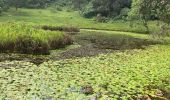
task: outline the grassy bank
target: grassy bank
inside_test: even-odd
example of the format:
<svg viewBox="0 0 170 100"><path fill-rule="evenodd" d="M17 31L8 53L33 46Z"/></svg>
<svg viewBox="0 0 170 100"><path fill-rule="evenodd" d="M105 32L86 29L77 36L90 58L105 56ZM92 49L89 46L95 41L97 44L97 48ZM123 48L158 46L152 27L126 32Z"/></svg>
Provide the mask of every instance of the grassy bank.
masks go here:
<svg viewBox="0 0 170 100"><path fill-rule="evenodd" d="M3 52L18 52L22 53L39 54L48 54L50 49L55 49L71 43L72 41L70 37L66 35L62 32L57 31L55 32L42 30L42 29L35 28L31 25L29 25L22 23L13 22L9 22L7 23L1 23L0 26L0 51Z"/></svg>
<svg viewBox="0 0 170 100"><path fill-rule="evenodd" d="M134 24L134 26L132 27L130 27L130 22L126 21L118 20L120 21L111 21L107 23L101 23L97 22L92 19L88 19L84 18L76 11L69 11L71 12L65 11L55 11L48 9L24 9L22 8L17 11L16 10L11 8L8 12L4 12L0 17L0 22L9 21L15 21L31 23L37 25L41 25L60 26L72 26L82 28L91 29L110 30L119 31L132 32L145 33L146 31L145 27L139 23ZM151 30L155 28L153 27L156 27L156 23L151 21L149 27L150 25Z"/></svg>

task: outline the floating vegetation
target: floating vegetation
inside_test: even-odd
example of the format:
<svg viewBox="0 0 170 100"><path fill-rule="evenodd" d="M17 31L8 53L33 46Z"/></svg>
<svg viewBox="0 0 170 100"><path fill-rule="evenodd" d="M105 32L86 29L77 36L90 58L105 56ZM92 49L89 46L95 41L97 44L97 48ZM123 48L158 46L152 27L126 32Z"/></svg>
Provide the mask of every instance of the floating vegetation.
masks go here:
<svg viewBox="0 0 170 100"><path fill-rule="evenodd" d="M170 80L169 82L170 72L170 67L169 69L170 61L170 46L157 45L157 46L150 47L144 50L134 50L123 52L111 53L113 54L100 55L96 57L87 57L78 59L74 59L59 61L49 61L42 64L38 66L25 62L4 62L0 63L0 66L15 66L13 67L7 67L9 69L4 69L5 67L0 67L0 99L33 99L31 98L44 99L48 97L54 99L64 99L75 100L75 98L79 100L83 99L88 100L92 98L96 98L100 100L109 99L122 100L131 100L143 98L151 99L156 100L162 98L165 100L169 100Z"/></svg>

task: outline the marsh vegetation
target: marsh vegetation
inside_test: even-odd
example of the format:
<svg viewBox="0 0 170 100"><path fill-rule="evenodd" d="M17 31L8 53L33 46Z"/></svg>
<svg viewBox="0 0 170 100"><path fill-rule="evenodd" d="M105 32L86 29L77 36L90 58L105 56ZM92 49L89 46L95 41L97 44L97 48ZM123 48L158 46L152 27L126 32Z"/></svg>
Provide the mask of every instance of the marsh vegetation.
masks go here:
<svg viewBox="0 0 170 100"><path fill-rule="evenodd" d="M27 0L23 1L17 0L0 0L0 100L28 100L32 99L39 100L170 100L170 37L169 14L170 4L169 0L68 0Z"/></svg>

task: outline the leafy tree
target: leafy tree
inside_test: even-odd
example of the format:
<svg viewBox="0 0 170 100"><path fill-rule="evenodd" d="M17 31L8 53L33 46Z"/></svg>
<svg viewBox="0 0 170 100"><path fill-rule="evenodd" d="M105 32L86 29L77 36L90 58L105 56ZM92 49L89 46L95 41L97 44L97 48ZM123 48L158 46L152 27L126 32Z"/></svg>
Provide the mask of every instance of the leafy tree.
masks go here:
<svg viewBox="0 0 170 100"><path fill-rule="evenodd" d="M10 6L14 6L16 9L16 10L20 7L33 8L43 8L47 7L48 4L55 1L56 0L6 0Z"/></svg>
<svg viewBox="0 0 170 100"><path fill-rule="evenodd" d="M96 14L101 14L102 16L109 17L114 17L118 16L123 8L130 8L131 2L131 0L91 0L91 10L90 8L88 13L88 11L84 14L90 15L91 13L91 16L98 15Z"/></svg>
<svg viewBox="0 0 170 100"><path fill-rule="evenodd" d="M74 7L75 8L79 10L82 10L85 5L86 4L90 1L88 0L72 0L72 3Z"/></svg>
<svg viewBox="0 0 170 100"><path fill-rule="evenodd" d="M22 3L22 1L20 0L12 0L11 3L11 5L12 3L15 7L17 11L18 7L20 7Z"/></svg>
<svg viewBox="0 0 170 100"><path fill-rule="evenodd" d="M132 8L130 13L129 14L130 18L133 19L140 19L142 20L144 25L147 29L147 30L149 33L148 22L152 17L157 18L157 19L166 23L170 23L170 0L133 0L132 4Z"/></svg>
<svg viewBox="0 0 170 100"><path fill-rule="evenodd" d="M24 5L25 7L32 8L45 8L47 5L48 2L49 4L50 0L26 0L25 4Z"/></svg>
<svg viewBox="0 0 170 100"><path fill-rule="evenodd" d="M0 13L2 13L2 12L7 10L9 8L6 1L4 0L0 0Z"/></svg>

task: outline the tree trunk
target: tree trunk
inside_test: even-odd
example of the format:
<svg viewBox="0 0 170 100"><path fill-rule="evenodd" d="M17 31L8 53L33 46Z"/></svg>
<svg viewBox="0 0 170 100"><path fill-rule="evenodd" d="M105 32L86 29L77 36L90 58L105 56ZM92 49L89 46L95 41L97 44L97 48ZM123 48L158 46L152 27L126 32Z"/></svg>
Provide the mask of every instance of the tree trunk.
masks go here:
<svg viewBox="0 0 170 100"><path fill-rule="evenodd" d="M18 9L18 7L16 7L16 12Z"/></svg>
<svg viewBox="0 0 170 100"><path fill-rule="evenodd" d="M18 10L18 4L15 5L16 11Z"/></svg>

